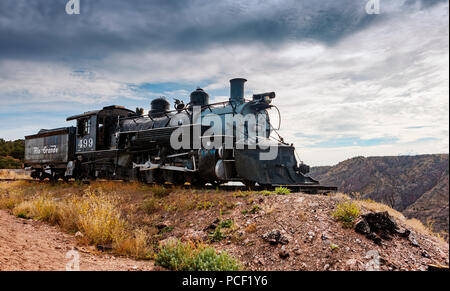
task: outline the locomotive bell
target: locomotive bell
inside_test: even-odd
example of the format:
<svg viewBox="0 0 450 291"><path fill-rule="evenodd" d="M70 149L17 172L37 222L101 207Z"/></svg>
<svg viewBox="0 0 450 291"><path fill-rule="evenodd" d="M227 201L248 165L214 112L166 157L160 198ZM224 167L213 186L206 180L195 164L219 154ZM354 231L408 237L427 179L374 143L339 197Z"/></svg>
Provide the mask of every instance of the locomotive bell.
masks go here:
<svg viewBox="0 0 450 291"><path fill-rule="evenodd" d="M198 88L190 94L190 105L193 106L204 106L209 104L209 96L202 88Z"/></svg>
<svg viewBox="0 0 450 291"><path fill-rule="evenodd" d="M176 110L181 111L185 108L185 105L183 101L178 99L175 99L175 105L174 105Z"/></svg>

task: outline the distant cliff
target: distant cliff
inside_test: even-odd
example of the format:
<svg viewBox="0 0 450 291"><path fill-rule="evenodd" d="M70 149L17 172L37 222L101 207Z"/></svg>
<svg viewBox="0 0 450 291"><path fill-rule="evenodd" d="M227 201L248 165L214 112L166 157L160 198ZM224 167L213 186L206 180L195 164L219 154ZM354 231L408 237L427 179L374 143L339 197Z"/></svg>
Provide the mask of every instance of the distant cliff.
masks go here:
<svg viewBox="0 0 450 291"><path fill-rule="evenodd" d="M338 186L340 191L347 193L359 192L362 198L369 198L386 204L402 212L408 217L420 219L424 224L433 223L433 231L448 231L449 227L449 154L435 154L433 155L403 156L369 157L357 157L346 160L334 166L318 167L311 168L311 176L319 180L322 184Z"/></svg>

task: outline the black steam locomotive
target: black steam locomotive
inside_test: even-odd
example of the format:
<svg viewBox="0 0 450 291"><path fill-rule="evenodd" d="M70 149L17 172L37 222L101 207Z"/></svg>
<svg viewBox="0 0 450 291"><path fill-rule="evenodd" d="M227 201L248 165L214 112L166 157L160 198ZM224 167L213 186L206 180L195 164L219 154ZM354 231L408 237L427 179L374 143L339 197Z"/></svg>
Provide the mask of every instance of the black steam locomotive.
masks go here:
<svg viewBox="0 0 450 291"><path fill-rule="evenodd" d="M190 94L190 103L186 104L176 99L173 111L165 98L158 98L152 101L150 110L147 115L139 108L134 111L115 105L69 117L67 121L76 120L76 127L61 128L50 130L40 130L38 134L25 137L25 164L32 169L32 177L38 179L109 179L155 183L170 183L176 185L188 183L193 185L220 184L232 181L238 181L250 186L258 185L268 187L283 185L313 192L319 190L332 190L336 188L320 186L319 182L306 175L309 171L309 166L297 161L293 145L286 144L281 137L273 142L272 133L276 132L269 119L268 110L274 107L271 103L275 96L273 92L253 95L251 100L244 100L244 87L245 79L232 79L231 84L229 101L209 104L209 95L199 88Z"/></svg>

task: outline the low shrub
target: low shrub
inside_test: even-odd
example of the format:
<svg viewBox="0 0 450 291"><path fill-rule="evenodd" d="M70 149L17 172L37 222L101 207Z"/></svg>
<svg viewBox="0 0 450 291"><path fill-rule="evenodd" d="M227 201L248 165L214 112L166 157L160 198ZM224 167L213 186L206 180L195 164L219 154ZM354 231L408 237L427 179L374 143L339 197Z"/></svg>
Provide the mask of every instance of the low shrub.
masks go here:
<svg viewBox="0 0 450 291"><path fill-rule="evenodd" d="M283 187L279 186L281 187L276 187L274 191L275 194L280 195L286 195L291 194L291 190L287 188Z"/></svg>
<svg viewBox="0 0 450 291"><path fill-rule="evenodd" d="M267 190L264 190L260 191L257 193L265 196L274 195L275 193L271 191Z"/></svg>
<svg viewBox="0 0 450 291"><path fill-rule="evenodd" d="M202 244L184 243L178 242L172 242L160 247L159 251L155 259L155 264L176 271L237 271L242 269L242 268L238 260L223 252L218 252L213 248Z"/></svg>
<svg viewBox="0 0 450 291"><path fill-rule="evenodd" d="M173 231L174 227L172 226L167 226L163 228L160 230L160 233L168 233Z"/></svg>
<svg viewBox="0 0 450 291"><path fill-rule="evenodd" d="M258 213L261 209L262 208L258 205L253 205L253 206L249 211L249 213L254 214Z"/></svg>
<svg viewBox="0 0 450 291"><path fill-rule="evenodd" d="M352 228L354 224L355 220L359 215L360 213L360 209L357 204L356 204L352 202L345 202L337 205L337 209L334 211L332 215L339 220L340 220L345 228Z"/></svg>
<svg viewBox="0 0 450 291"><path fill-rule="evenodd" d="M222 231L220 226L217 226L215 230L209 236L211 242L218 242L226 238L226 236Z"/></svg>
<svg viewBox="0 0 450 291"><path fill-rule="evenodd" d="M231 219L226 219L228 220L224 220L219 223L219 227L224 228L231 228L233 224L233 220Z"/></svg>
<svg viewBox="0 0 450 291"><path fill-rule="evenodd" d="M339 246L333 243L330 243L330 249L331 251L335 251L335 250L339 249Z"/></svg>
<svg viewBox="0 0 450 291"><path fill-rule="evenodd" d="M258 205L253 205L251 209L245 209L240 212L244 215L250 214L254 214L258 213L261 209L262 208Z"/></svg>

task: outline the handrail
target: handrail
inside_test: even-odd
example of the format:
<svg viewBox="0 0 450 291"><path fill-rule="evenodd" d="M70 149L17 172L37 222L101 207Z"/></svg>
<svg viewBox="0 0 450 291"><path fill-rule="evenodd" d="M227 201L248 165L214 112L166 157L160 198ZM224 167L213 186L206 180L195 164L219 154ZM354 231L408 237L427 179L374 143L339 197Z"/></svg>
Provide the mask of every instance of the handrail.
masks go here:
<svg viewBox="0 0 450 291"><path fill-rule="evenodd" d="M225 101L213 103L201 106L201 110L206 109L208 109L207 108L211 110L211 106L212 107L220 105L224 105L224 107L230 103L229 99L228 101ZM120 120L123 120L134 119L142 117L146 117L146 115L141 115L137 116L132 116L124 117L120 117ZM167 116L168 114L176 112L180 112L180 111L179 109L175 109L173 110L165 111L164 114L165 115ZM188 112L191 107L187 107L182 110L183 111L186 111L186 113L190 114L190 112ZM249 102L250 102L250 100L244 99L244 101Z"/></svg>

